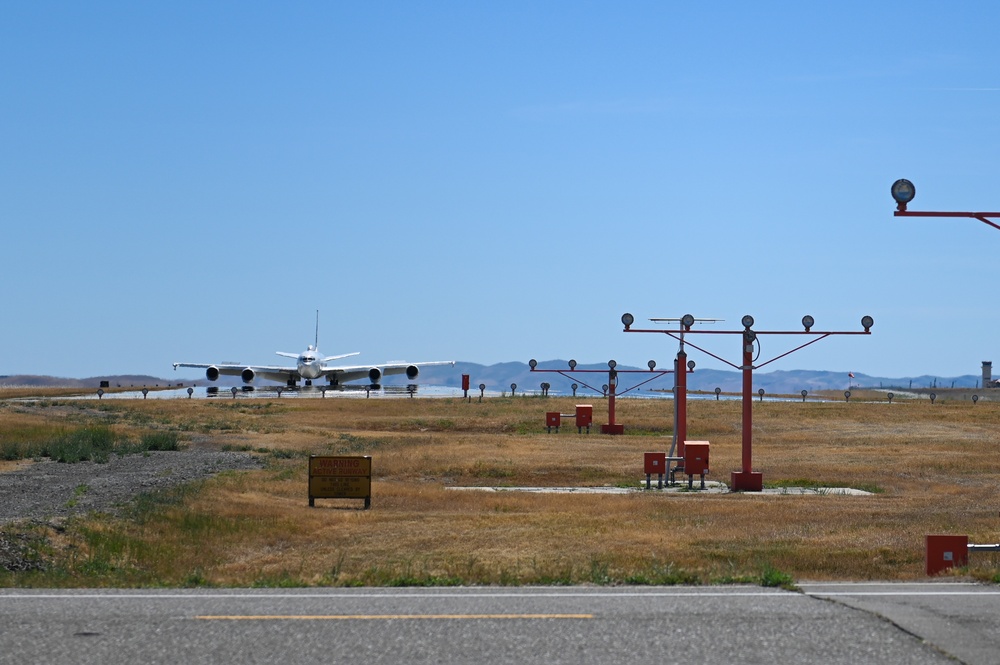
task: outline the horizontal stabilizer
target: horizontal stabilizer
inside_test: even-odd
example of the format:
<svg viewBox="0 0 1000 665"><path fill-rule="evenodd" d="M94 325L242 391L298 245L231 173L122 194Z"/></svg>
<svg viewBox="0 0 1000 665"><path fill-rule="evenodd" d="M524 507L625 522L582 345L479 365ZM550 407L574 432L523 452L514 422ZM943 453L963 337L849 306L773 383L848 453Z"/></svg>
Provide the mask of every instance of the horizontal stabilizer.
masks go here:
<svg viewBox="0 0 1000 665"><path fill-rule="evenodd" d="M360 355L360 352L353 352L344 354L325 357L323 359L323 363L352 356Z"/></svg>

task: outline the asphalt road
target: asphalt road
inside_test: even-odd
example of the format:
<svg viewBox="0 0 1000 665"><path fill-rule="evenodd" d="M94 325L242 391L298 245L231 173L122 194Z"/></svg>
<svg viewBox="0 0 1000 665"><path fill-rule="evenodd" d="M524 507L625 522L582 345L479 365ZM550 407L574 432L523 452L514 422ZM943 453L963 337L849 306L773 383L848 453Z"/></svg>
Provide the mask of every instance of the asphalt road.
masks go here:
<svg viewBox="0 0 1000 665"><path fill-rule="evenodd" d="M511 663L526 664L655 662L824 663L956 663L996 663L1000 641L1000 591L994 586L938 584L928 585L803 585L804 593L749 587L358 589L246 590L0 590L0 663L409 663Z"/></svg>

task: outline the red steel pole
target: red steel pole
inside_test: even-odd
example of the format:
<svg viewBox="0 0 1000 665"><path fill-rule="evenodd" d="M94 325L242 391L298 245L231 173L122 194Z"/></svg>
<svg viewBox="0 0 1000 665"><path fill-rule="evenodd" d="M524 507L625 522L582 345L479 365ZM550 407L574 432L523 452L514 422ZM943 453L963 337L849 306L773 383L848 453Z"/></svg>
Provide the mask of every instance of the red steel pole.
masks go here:
<svg viewBox="0 0 1000 665"><path fill-rule="evenodd" d="M616 383L616 374L613 368L609 373L609 381L608 385L609 395L609 424L613 429L616 424L615 419L615 405Z"/></svg>
<svg viewBox="0 0 1000 665"><path fill-rule="evenodd" d="M742 459L742 473L747 474L752 471L752 391L753 386L752 379L753 345L744 337L744 345L742 375Z"/></svg>
<svg viewBox="0 0 1000 665"><path fill-rule="evenodd" d="M731 488L736 491L761 491L763 487L762 474L752 472L752 463L752 372L754 341L753 333L748 330L743 333L743 364L741 369L743 373L742 434L742 464L740 472L731 472Z"/></svg>
<svg viewBox="0 0 1000 665"><path fill-rule="evenodd" d="M682 348L678 353L676 359L675 371L677 391L675 398L677 401L677 416L675 426L677 437L677 456L683 457L685 453L685 443L687 432L686 399L687 392L686 381L686 370L687 372L686 360L687 356Z"/></svg>
<svg viewBox="0 0 1000 665"><path fill-rule="evenodd" d="M624 434L624 425L616 424L615 411L615 401L617 378L617 371L612 368L609 373L608 392L608 401L609 423L601 427L602 434L619 435Z"/></svg>

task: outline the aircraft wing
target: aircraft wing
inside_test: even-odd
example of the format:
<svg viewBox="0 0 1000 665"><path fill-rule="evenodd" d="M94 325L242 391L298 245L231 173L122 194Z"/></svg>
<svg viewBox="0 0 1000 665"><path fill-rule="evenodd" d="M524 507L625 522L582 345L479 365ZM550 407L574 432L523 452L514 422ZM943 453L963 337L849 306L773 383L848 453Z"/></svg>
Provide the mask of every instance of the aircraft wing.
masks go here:
<svg viewBox="0 0 1000 665"><path fill-rule="evenodd" d="M401 362L387 363L380 366L384 374L389 375L402 374L406 373L408 368L414 366L420 367L448 365L454 366L456 361L432 361L430 362L409 363Z"/></svg>
<svg viewBox="0 0 1000 665"><path fill-rule="evenodd" d="M394 361L389 363L382 363L354 366L329 366L325 368L325 374L340 383L370 378L370 372L374 369L379 370L383 376L392 375L406 374L415 380L416 376L410 376L410 372L428 366L455 365L455 361L407 362Z"/></svg>
<svg viewBox="0 0 1000 665"><path fill-rule="evenodd" d="M255 378L262 378L274 381L285 382L290 378L299 379L297 367L277 366L266 366L231 364L225 363L217 364L173 363L175 371L178 367L204 369L215 368L221 376L241 376L245 370L250 369L254 374Z"/></svg>

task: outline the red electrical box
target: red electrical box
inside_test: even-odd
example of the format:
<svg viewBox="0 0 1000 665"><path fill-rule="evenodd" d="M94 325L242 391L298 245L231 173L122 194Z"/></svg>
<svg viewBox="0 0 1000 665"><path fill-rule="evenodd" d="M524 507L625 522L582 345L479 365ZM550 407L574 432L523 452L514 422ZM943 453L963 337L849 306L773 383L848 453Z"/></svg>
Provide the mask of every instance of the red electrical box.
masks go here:
<svg viewBox="0 0 1000 665"><path fill-rule="evenodd" d="M593 405L576 405L576 427L581 428L585 427L589 430L593 421Z"/></svg>
<svg viewBox="0 0 1000 665"><path fill-rule="evenodd" d="M462 374L462 391L468 391L470 387L470 374Z"/></svg>
<svg viewBox="0 0 1000 665"><path fill-rule="evenodd" d="M552 427L559 428L561 423L561 416L560 412L546 412L546 426L551 428Z"/></svg>
<svg viewBox="0 0 1000 665"><path fill-rule="evenodd" d="M697 475L703 475L709 473L709 454L710 444L706 441L685 441L684 458L684 472L690 476Z"/></svg>
<svg viewBox="0 0 1000 665"><path fill-rule="evenodd" d="M667 473L666 462L666 453L662 452L646 452L644 455L644 473L647 475L661 475Z"/></svg>
<svg viewBox="0 0 1000 665"><path fill-rule="evenodd" d="M964 567L968 565L968 535L926 535L926 572L928 576L935 575L951 567Z"/></svg>

